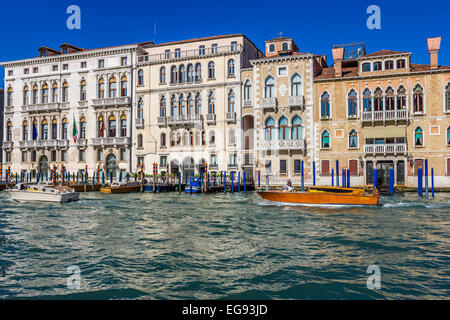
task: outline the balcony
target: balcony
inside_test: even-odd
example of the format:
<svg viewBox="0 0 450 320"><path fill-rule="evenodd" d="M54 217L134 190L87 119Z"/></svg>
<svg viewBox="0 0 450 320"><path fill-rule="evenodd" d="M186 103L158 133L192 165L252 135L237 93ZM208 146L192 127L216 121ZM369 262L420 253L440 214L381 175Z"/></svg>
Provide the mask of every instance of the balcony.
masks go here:
<svg viewBox="0 0 450 320"><path fill-rule="evenodd" d="M33 140L31 141L24 141L20 142L20 148L24 149L31 148L58 148L56 147L63 148L68 148L70 143L69 140Z"/></svg>
<svg viewBox="0 0 450 320"><path fill-rule="evenodd" d="M407 150L407 144L373 144L371 145L364 145L364 152L367 156L368 155L372 154L373 156L378 155L383 155L394 154L394 155L401 154L405 154L406 156Z"/></svg>
<svg viewBox="0 0 450 320"><path fill-rule="evenodd" d="M237 54L243 52L243 46L239 44L234 45L220 46L213 48L208 48L187 50L176 52L166 52L158 54L148 55L141 55L137 57L139 63L143 63L150 62L148 63L156 62L160 63L161 62L173 60L179 60L197 58L209 57L218 55L231 54L235 53Z"/></svg>
<svg viewBox="0 0 450 320"><path fill-rule="evenodd" d="M246 167L255 165L256 163L254 155L251 153L244 153L244 161L243 166L247 166Z"/></svg>
<svg viewBox="0 0 450 320"><path fill-rule="evenodd" d="M218 164L216 163L211 163L213 164L208 164L208 169L214 170L218 170Z"/></svg>
<svg viewBox="0 0 450 320"><path fill-rule="evenodd" d="M102 147L108 146L112 146L116 147L121 146L126 146L130 145L131 141L132 140L128 137L109 137L105 138L97 138L91 139L91 144L94 146L104 146Z"/></svg>
<svg viewBox="0 0 450 320"><path fill-rule="evenodd" d="M158 125L161 127L163 127L167 125L167 118L165 117L158 117L157 120Z"/></svg>
<svg viewBox="0 0 450 320"><path fill-rule="evenodd" d="M139 128L143 128L144 126L144 119L142 118L136 118L136 127Z"/></svg>
<svg viewBox="0 0 450 320"><path fill-rule="evenodd" d="M167 122L169 126L186 126L198 124L201 124L201 116L199 115L179 115L175 116L171 116L167 117Z"/></svg>
<svg viewBox="0 0 450 320"><path fill-rule="evenodd" d="M289 96L288 103L289 108L292 110L299 109L303 110L305 105L304 102L304 96Z"/></svg>
<svg viewBox="0 0 450 320"><path fill-rule="evenodd" d="M227 113L226 114L226 121L229 122L236 122L236 113L234 112L229 112Z"/></svg>
<svg viewBox="0 0 450 320"><path fill-rule="evenodd" d="M287 150L287 151L298 150L302 151L304 154L306 151L306 145L305 140L301 139L297 140L280 140L260 141L260 150L264 151Z"/></svg>
<svg viewBox="0 0 450 320"><path fill-rule="evenodd" d="M243 106L246 107L251 107L252 105L252 100L244 100Z"/></svg>
<svg viewBox="0 0 450 320"><path fill-rule="evenodd" d="M82 108L87 108L88 106L88 101L80 101L78 102L79 104L79 106L77 107Z"/></svg>
<svg viewBox="0 0 450 320"><path fill-rule="evenodd" d="M207 114L206 117L206 123L209 124L214 124L216 121L216 115L214 114Z"/></svg>
<svg viewBox="0 0 450 320"><path fill-rule="evenodd" d="M4 113L7 114L14 113L14 107L12 106L6 106L4 109Z"/></svg>
<svg viewBox="0 0 450 320"><path fill-rule="evenodd" d="M3 141L3 149L13 149L14 143L9 141L5 141L4 143Z"/></svg>
<svg viewBox="0 0 450 320"><path fill-rule="evenodd" d="M64 102L60 103L56 102L57 103L48 103L36 104L26 105L22 106L22 112L25 113L42 113L60 111L69 109L69 102Z"/></svg>
<svg viewBox="0 0 450 320"><path fill-rule="evenodd" d="M362 121L365 122L375 122L380 121L384 122L389 121L405 121L409 119L409 117L408 110L390 110L386 111L379 111L363 112L362 115Z"/></svg>
<svg viewBox="0 0 450 320"><path fill-rule="evenodd" d="M93 99L93 104L94 108L105 107L114 107L127 106L131 104L131 100L130 97L115 97L113 98L109 98Z"/></svg>
<svg viewBox="0 0 450 320"><path fill-rule="evenodd" d="M261 106L264 112L265 111L271 111L271 110L275 111L278 105L277 98L273 97L275 98L262 98L262 102Z"/></svg>
<svg viewBox="0 0 450 320"><path fill-rule="evenodd" d="M77 140L76 146L79 147L87 147L88 143L88 140L86 139L81 139Z"/></svg>
<svg viewBox="0 0 450 320"><path fill-rule="evenodd" d="M228 164L227 166L228 170L236 170L238 169L238 165L236 164L230 163L232 164Z"/></svg>

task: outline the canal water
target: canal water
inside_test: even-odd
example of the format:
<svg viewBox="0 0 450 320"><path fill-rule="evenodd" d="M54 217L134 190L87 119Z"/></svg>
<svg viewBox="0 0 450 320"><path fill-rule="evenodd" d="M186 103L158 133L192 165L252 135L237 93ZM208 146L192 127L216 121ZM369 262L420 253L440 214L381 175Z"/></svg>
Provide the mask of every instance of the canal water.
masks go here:
<svg viewBox="0 0 450 320"><path fill-rule="evenodd" d="M8 199L6 193L0 193L0 299L36 298L79 299L409 299L450 299L450 194L437 194L435 199L427 200L411 194L382 198L383 206L375 208L317 208L277 205L263 201L256 193L199 195L148 194L104 195L97 193L82 194L79 202L66 205L31 203L17 203ZM369 290L366 282L374 273L367 273L369 266L378 266L381 289ZM67 273L71 266L79 269L81 287L77 289L67 285L68 278L79 273Z"/></svg>

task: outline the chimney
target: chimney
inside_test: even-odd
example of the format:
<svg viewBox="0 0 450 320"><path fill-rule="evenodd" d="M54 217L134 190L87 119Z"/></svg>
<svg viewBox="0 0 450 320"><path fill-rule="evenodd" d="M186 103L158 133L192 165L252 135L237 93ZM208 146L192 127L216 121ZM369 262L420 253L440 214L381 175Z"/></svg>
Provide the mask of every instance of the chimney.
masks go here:
<svg viewBox="0 0 450 320"><path fill-rule="evenodd" d="M344 55L344 48L333 48L332 51L334 63L335 75L337 77L342 77L342 62Z"/></svg>
<svg viewBox="0 0 450 320"><path fill-rule="evenodd" d="M427 42L428 50L430 54L430 65L431 69L438 69L438 53L440 48L441 38L442 37L437 37L433 38L427 38Z"/></svg>

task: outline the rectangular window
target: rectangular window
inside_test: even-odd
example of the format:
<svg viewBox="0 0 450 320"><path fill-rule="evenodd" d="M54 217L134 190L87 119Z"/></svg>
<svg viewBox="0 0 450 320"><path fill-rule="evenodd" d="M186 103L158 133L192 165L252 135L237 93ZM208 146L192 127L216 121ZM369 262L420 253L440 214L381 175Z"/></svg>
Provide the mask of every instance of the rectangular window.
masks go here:
<svg viewBox="0 0 450 320"><path fill-rule="evenodd" d="M144 161L144 157L138 157L137 160L137 165L140 169L141 165L142 163L143 165Z"/></svg>
<svg viewBox="0 0 450 320"><path fill-rule="evenodd" d="M33 73L38 73L38 67L34 67L36 68L33 68Z"/></svg>
<svg viewBox="0 0 450 320"><path fill-rule="evenodd" d="M11 152L7 151L9 152L5 152L5 155L6 159L5 159L7 163L10 163L11 161Z"/></svg>
<svg viewBox="0 0 450 320"><path fill-rule="evenodd" d="M322 160L321 163L321 175L324 176L329 176L330 174L330 161L328 160Z"/></svg>
<svg viewBox="0 0 450 320"><path fill-rule="evenodd" d="M365 72L369 72L371 71L371 67L370 63L364 63L362 66L362 71Z"/></svg>
<svg viewBox="0 0 450 320"><path fill-rule="evenodd" d="M69 67L68 64L63 64L63 70L68 70Z"/></svg>
<svg viewBox="0 0 450 320"><path fill-rule="evenodd" d="M180 48L176 48L175 51L175 58L180 58L181 54L181 52Z"/></svg>
<svg viewBox="0 0 450 320"><path fill-rule="evenodd" d="M349 163L349 167L350 175L353 176L357 176L358 174L358 160L350 160Z"/></svg>
<svg viewBox="0 0 450 320"><path fill-rule="evenodd" d="M61 153L61 161L63 162L67 161L66 154L66 150L62 150Z"/></svg>
<svg viewBox="0 0 450 320"><path fill-rule="evenodd" d="M295 159L294 162L294 174L301 174L301 160Z"/></svg>
<svg viewBox="0 0 450 320"><path fill-rule="evenodd" d="M31 154L31 160L32 162L36 162L36 157L37 159L36 152L37 151L32 151Z"/></svg>
<svg viewBox="0 0 450 320"><path fill-rule="evenodd" d="M287 172L286 168L287 162L286 160L280 160L280 174L285 175Z"/></svg>
<svg viewBox="0 0 450 320"><path fill-rule="evenodd" d="M102 149L98 149L97 154L97 161L102 161L103 159L103 151Z"/></svg>
<svg viewBox="0 0 450 320"><path fill-rule="evenodd" d="M204 45L200 45L199 48L199 55L205 55L205 46Z"/></svg>
<svg viewBox="0 0 450 320"><path fill-rule="evenodd" d="M80 162L85 161L85 150L79 150L79 160Z"/></svg>
<svg viewBox="0 0 450 320"><path fill-rule="evenodd" d="M281 76L286 76L287 74L287 68L285 67L282 67L278 68L278 75Z"/></svg>
<svg viewBox="0 0 450 320"><path fill-rule="evenodd" d="M9 70L8 72L8 76L13 76L13 70Z"/></svg>
<svg viewBox="0 0 450 320"><path fill-rule="evenodd" d="M127 65L127 57L121 57L121 65L123 66Z"/></svg>
<svg viewBox="0 0 450 320"><path fill-rule="evenodd" d="M27 162L27 152L25 151L23 152L22 153L22 161L23 163Z"/></svg>
<svg viewBox="0 0 450 320"><path fill-rule="evenodd" d="M56 150L52 150L54 151L51 151L51 161L54 162L56 161L56 155L57 157Z"/></svg>
<svg viewBox="0 0 450 320"><path fill-rule="evenodd" d="M121 149L120 152L120 161L126 161L126 149Z"/></svg>
<svg viewBox="0 0 450 320"><path fill-rule="evenodd" d="M218 45L216 44L212 44L212 46L211 50L212 54L217 54L218 52Z"/></svg>
<svg viewBox="0 0 450 320"><path fill-rule="evenodd" d="M231 44L231 51L237 51L237 46L238 48L237 44L236 40L235 42L234 40Z"/></svg>
<svg viewBox="0 0 450 320"><path fill-rule="evenodd" d="M105 62L102 58L101 60L98 60L98 68L104 68L105 64Z"/></svg>
<svg viewBox="0 0 450 320"><path fill-rule="evenodd" d="M160 167L162 168L166 167L167 163L167 156L160 156Z"/></svg>
<svg viewBox="0 0 450 320"><path fill-rule="evenodd" d="M87 62L83 61L82 63L81 61L81 68L86 68L87 66Z"/></svg>
<svg viewBox="0 0 450 320"><path fill-rule="evenodd" d="M170 59L170 50L168 49L169 50L165 50L165 57L166 59Z"/></svg>
<svg viewBox="0 0 450 320"><path fill-rule="evenodd" d="M210 157L210 165L212 166L216 166L217 164L217 158L216 154L211 154Z"/></svg>
<svg viewBox="0 0 450 320"><path fill-rule="evenodd" d="M29 70L27 67L25 70L24 68L24 72L25 76L27 74L29 74Z"/></svg>
<svg viewBox="0 0 450 320"><path fill-rule="evenodd" d="M52 71L55 71L53 72L58 71L58 65L53 65L52 67Z"/></svg>

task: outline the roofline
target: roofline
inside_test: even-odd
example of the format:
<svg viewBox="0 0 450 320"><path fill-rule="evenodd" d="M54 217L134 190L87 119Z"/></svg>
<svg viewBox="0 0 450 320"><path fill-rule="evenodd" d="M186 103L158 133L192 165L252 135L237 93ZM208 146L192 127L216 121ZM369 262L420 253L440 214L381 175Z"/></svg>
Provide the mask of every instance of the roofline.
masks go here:
<svg viewBox="0 0 450 320"><path fill-rule="evenodd" d="M371 59L376 59L382 57L388 57L405 56L411 56L412 54L412 52L406 52L402 53L389 54L377 55L373 56L367 55L356 58L356 60Z"/></svg>
<svg viewBox="0 0 450 320"><path fill-rule="evenodd" d="M244 34L229 34L227 35L221 35L205 37L199 38L182 40L170 42L163 43L154 45L153 47L157 47L173 45L180 44L196 42L211 40L228 38L237 37L244 37L248 39Z"/></svg>
<svg viewBox="0 0 450 320"><path fill-rule="evenodd" d="M293 55L283 56L279 56L267 58L263 58L254 60L250 60L250 62L252 65L261 63L270 62L281 61L287 59L292 59L309 58L313 58L318 55L315 55L310 53L306 53L306 54Z"/></svg>

